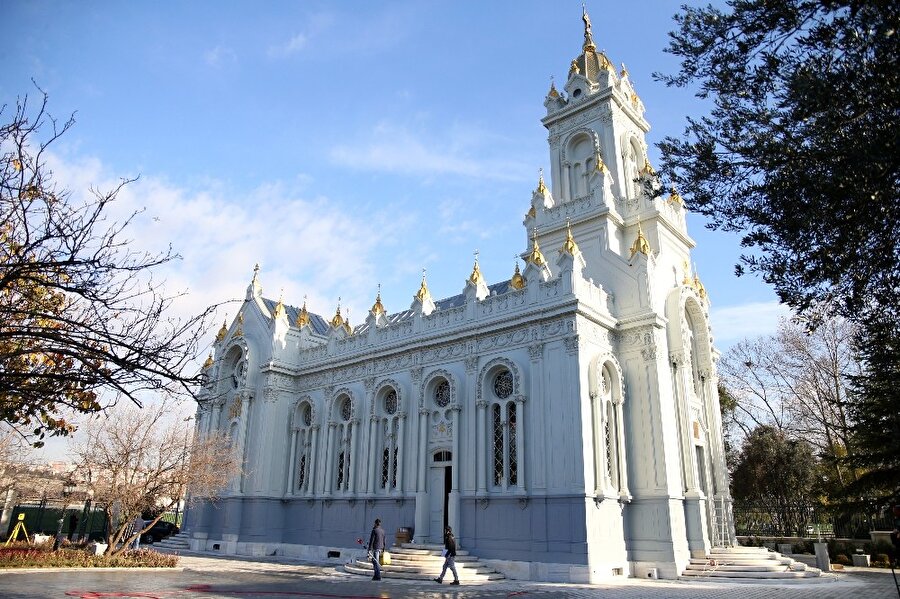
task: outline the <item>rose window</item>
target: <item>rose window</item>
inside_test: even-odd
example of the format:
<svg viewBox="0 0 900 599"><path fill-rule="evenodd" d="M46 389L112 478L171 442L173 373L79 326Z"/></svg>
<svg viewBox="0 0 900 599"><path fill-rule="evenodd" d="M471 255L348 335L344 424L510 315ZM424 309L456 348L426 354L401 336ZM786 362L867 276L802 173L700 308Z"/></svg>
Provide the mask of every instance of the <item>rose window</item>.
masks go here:
<svg viewBox="0 0 900 599"><path fill-rule="evenodd" d="M346 399L343 403L341 407L341 416L344 421L349 421L351 417L352 413L352 408L350 400Z"/></svg>
<svg viewBox="0 0 900 599"><path fill-rule="evenodd" d="M387 414L395 414L397 410L398 404L397 394L395 390L391 390L385 397L385 410Z"/></svg>
<svg viewBox="0 0 900 599"><path fill-rule="evenodd" d="M513 391L513 379L511 374L508 370L504 370L495 376L493 386L494 392L498 398L505 399L512 395Z"/></svg>
<svg viewBox="0 0 900 599"><path fill-rule="evenodd" d="M449 383L445 380L437 385L434 391L434 402L440 407L446 407L450 402L450 390Z"/></svg>

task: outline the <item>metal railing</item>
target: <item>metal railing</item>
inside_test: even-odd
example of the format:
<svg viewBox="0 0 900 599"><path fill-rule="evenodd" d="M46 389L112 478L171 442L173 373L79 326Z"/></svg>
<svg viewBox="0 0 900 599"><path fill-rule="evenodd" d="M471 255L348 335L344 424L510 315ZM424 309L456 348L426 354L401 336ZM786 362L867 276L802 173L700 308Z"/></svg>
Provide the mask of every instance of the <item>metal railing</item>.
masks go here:
<svg viewBox="0 0 900 599"><path fill-rule="evenodd" d="M733 506L733 512L736 534L740 536L832 538L868 539L870 530L891 530L892 524L887 508L851 509L835 506L828 506L816 504L777 506L757 504L741 504L736 502Z"/></svg>

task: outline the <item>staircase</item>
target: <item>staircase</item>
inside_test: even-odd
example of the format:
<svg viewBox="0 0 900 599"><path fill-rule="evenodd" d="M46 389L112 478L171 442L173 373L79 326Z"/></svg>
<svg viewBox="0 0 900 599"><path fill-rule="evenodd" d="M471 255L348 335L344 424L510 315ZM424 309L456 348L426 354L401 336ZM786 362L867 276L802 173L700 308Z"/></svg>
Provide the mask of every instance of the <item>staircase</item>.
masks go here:
<svg viewBox="0 0 900 599"><path fill-rule="evenodd" d="M817 568L809 567L805 564L762 547L730 547L726 548L713 548L705 558L693 558L681 576L695 578L738 579L794 579L819 577L822 571Z"/></svg>
<svg viewBox="0 0 900 599"><path fill-rule="evenodd" d="M189 541L190 537L189 533L185 532L179 532L181 533L168 537L149 546L158 549L163 549L175 552L185 551L190 549Z"/></svg>
<svg viewBox="0 0 900 599"><path fill-rule="evenodd" d="M441 555L444 545L433 545L405 543L400 546L395 546L388 549L391 555L391 565L382 566L382 575L387 578L419 580L432 580L440 574L444 559ZM480 582L506 579L504 575L480 564L477 557L471 555L466 551L458 550L455 562L456 568L461 582ZM344 572L372 577L374 572L372 564L363 557L345 565ZM445 585L454 579L449 569L444 578Z"/></svg>

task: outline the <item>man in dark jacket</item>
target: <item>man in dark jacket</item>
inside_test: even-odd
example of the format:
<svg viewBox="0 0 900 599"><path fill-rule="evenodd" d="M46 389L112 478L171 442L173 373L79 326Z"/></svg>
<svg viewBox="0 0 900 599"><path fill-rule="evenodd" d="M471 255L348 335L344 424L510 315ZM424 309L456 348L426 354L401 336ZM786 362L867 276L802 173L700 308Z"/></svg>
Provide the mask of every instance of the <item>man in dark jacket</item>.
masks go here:
<svg viewBox="0 0 900 599"><path fill-rule="evenodd" d="M376 519L372 530L370 536L367 548L371 556L371 560L374 568L374 575L372 580L381 580L381 570L380 561L381 555L385 547L385 533L381 526L381 519Z"/></svg>
<svg viewBox="0 0 900 599"><path fill-rule="evenodd" d="M454 580L451 585L460 585L458 574L455 565L455 559L457 550L456 543L451 527L447 526L445 530L444 538L445 552L445 561L440 576L434 579L437 583L442 583L443 578L448 568L453 572Z"/></svg>

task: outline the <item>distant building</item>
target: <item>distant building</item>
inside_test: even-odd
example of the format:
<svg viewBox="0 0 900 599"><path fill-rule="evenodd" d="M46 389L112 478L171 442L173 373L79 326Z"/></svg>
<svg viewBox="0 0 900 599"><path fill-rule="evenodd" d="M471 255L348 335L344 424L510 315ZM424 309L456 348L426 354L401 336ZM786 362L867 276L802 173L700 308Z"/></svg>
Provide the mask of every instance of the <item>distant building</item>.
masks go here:
<svg viewBox="0 0 900 599"><path fill-rule="evenodd" d="M330 319L264 297L256 271L236 320L221 330L205 369L209 382L198 396L198 431L226 430L244 461L244 472L219 502L190 509L188 525L194 548L219 548L227 553L323 556L328 549L351 549L377 516L389 527L412 526L416 543L439 543L443 526L452 525L461 546L513 578L585 582L623 575L676 577L691 557L734 542L717 391L716 359L705 288L688 266L694 242L687 234L684 208L677 192L651 199L643 187L654 178L646 153L644 108L624 67L618 72L593 41L590 20L585 13L584 44L561 91L552 84L545 99L550 165L548 182L541 176L524 215L521 258L509 280L487 283L476 261L459 296L435 300L424 278L408 309L388 314L378 295L364 323L351 327L339 309Z"/></svg>

